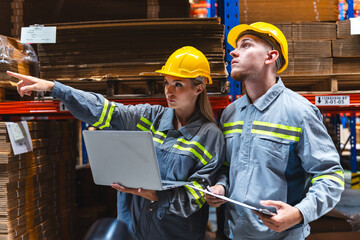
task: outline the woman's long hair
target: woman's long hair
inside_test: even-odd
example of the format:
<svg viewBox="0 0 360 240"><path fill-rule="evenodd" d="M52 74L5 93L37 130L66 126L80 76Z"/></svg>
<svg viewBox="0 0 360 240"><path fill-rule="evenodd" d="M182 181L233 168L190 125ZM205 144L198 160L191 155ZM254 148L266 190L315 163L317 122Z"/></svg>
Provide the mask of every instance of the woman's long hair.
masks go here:
<svg viewBox="0 0 360 240"><path fill-rule="evenodd" d="M203 79L199 77L190 79L191 80L193 85L196 86L200 84L204 84L205 86L204 90L200 93L197 99L196 106L197 111L201 111L199 112L207 119L212 122L216 125L216 122L214 118L214 112L213 112L209 98L207 94L206 85L204 79Z"/></svg>

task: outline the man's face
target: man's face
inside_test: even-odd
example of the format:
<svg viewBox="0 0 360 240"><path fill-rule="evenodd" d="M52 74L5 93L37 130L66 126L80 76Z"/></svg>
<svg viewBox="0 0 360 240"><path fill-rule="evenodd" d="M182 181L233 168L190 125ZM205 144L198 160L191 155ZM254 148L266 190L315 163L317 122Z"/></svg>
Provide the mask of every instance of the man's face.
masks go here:
<svg viewBox="0 0 360 240"><path fill-rule="evenodd" d="M250 80L255 78L265 65L265 61L267 58L268 53L271 48L265 41L254 35L247 34L243 36L238 40L236 48L230 54L233 58L231 65L231 76L234 80L239 81L245 81Z"/></svg>

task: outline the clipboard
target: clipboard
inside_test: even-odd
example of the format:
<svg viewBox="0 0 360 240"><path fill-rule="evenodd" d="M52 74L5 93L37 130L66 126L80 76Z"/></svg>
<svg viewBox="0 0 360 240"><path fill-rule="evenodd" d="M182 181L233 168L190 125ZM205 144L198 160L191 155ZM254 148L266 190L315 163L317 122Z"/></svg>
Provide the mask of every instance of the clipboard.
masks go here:
<svg viewBox="0 0 360 240"><path fill-rule="evenodd" d="M209 195L222 199L235 204L245 207L249 209L254 210L263 214L267 215L272 216L276 215L276 213L270 212L268 209L258 208L255 207L247 204L236 201L227 197L215 194L207 190L201 189L197 187L190 185L186 185L194 189L202 192Z"/></svg>

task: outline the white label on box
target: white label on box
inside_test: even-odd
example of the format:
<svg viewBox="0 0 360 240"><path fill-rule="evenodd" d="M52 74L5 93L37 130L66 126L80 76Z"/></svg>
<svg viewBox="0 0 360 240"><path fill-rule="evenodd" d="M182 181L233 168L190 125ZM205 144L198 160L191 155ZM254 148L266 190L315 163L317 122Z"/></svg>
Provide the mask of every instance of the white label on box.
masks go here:
<svg viewBox="0 0 360 240"><path fill-rule="evenodd" d="M32 140L31 139L30 134L27 123L26 121L21 121L20 123L6 122L7 129L11 144L14 155L16 155L28 152L33 150Z"/></svg>
<svg viewBox="0 0 360 240"><path fill-rule="evenodd" d="M20 126L17 124L10 124L9 127L15 141L23 141L25 137L24 136L24 135L21 130Z"/></svg>
<svg viewBox="0 0 360 240"><path fill-rule="evenodd" d="M35 43L56 43L56 27L46 27L41 26L37 27L22 27L21 30L21 43L30 43L28 44Z"/></svg>
<svg viewBox="0 0 360 240"><path fill-rule="evenodd" d="M335 95L337 96L315 96L315 105L322 106L329 106L346 105L350 105L350 96L347 95L343 96Z"/></svg>
<svg viewBox="0 0 360 240"><path fill-rule="evenodd" d="M360 35L360 17L356 17L358 18L350 18L350 31L351 35Z"/></svg>

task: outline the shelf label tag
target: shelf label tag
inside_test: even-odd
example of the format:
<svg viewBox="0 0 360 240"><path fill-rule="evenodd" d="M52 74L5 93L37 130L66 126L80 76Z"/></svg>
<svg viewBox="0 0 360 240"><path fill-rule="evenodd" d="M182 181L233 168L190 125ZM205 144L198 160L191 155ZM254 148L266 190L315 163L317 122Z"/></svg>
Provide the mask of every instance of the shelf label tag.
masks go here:
<svg viewBox="0 0 360 240"><path fill-rule="evenodd" d="M350 105L350 97L349 95L339 96L341 95L337 95L335 96L315 96L315 105L320 106L329 106L346 105Z"/></svg>
<svg viewBox="0 0 360 240"><path fill-rule="evenodd" d="M69 111L66 107L64 103L62 102L60 102L59 107L60 111Z"/></svg>
<svg viewBox="0 0 360 240"><path fill-rule="evenodd" d="M20 123L8 122L6 122L7 130L10 140L12 148L14 155L16 155L32 151L33 147L31 138L27 122L25 121L21 121Z"/></svg>
<svg viewBox="0 0 360 240"><path fill-rule="evenodd" d="M34 26L26 27L22 27L21 30L21 43L27 43L31 44L36 43L56 43L56 27L45 27L41 25L32 25Z"/></svg>

